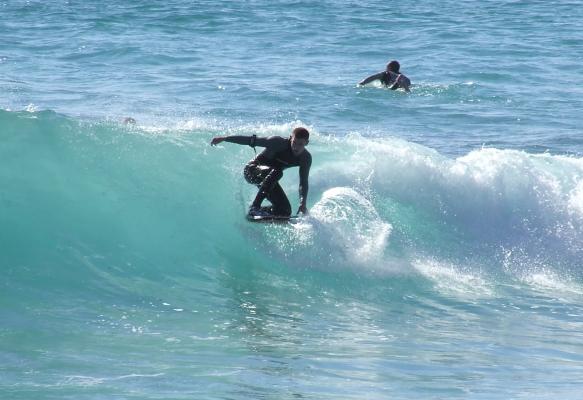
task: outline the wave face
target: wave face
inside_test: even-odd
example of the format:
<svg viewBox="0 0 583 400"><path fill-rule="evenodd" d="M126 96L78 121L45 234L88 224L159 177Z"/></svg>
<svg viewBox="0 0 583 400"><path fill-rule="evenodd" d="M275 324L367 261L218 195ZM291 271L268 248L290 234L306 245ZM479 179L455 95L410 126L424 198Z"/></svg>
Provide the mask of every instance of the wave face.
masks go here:
<svg viewBox="0 0 583 400"><path fill-rule="evenodd" d="M10 363L0 375L0 388L5 394L74 395L83 390L94 396L138 392L145 398L171 394L176 387L193 396L211 391L219 396L259 396L272 386L281 398L297 395L313 396L317 387L333 387L323 396L374 394L392 387L395 394L415 393L427 382L439 388L436 365L451 376L443 392L453 396L474 390L511 396L529 389L549 371L564 396L571 397L568 381L581 373L583 294L583 158L484 148L454 159L422 146L396 138L330 137L314 133L310 146L314 161L310 182L310 215L295 225L248 224L243 216L255 190L242 179L242 165L255 154L247 147L227 144L212 148L207 144L220 128L204 121L190 121L165 128L76 120L50 111L30 112L0 111L0 266L2 274L0 356ZM295 124L231 127L230 133L287 135ZM501 390L509 372L493 365L528 369L532 377ZM282 183L296 208L297 173L288 170ZM340 383L356 374L361 377L342 389ZM406 379L396 387L391 386L396 376ZM478 390L467 382L477 378ZM300 377L311 370L308 382Z"/></svg>

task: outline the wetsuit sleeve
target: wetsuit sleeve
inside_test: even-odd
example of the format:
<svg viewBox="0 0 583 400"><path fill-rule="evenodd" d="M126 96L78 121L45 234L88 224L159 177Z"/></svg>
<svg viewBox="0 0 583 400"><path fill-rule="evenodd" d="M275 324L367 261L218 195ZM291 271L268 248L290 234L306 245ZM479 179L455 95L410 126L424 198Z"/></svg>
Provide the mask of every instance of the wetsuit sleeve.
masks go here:
<svg viewBox="0 0 583 400"><path fill-rule="evenodd" d="M224 141L228 142L243 145L265 147L269 147L270 141L273 137L266 138L262 137L250 136L244 136L235 135L231 136L227 136Z"/></svg>
<svg viewBox="0 0 583 400"><path fill-rule="evenodd" d="M299 187L300 205L305 207L306 205L309 186L308 180L309 177L309 173L311 166L312 159L310 154L308 153L306 158L304 162L300 165L299 170L299 178L300 182Z"/></svg>
<svg viewBox="0 0 583 400"><path fill-rule="evenodd" d="M375 80L381 79L383 74L383 72L379 72L379 73L374 74L364 79L360 82L359 81L359 85L365 85Z"/></svg>

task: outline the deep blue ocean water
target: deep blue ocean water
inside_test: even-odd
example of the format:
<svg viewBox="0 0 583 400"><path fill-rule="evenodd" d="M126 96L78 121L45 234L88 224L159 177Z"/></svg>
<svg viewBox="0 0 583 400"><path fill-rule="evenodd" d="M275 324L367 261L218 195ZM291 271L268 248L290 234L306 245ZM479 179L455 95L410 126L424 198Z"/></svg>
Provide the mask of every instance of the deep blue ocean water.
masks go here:
<svg viewBox="0 0 583 400"><path fill-rule="evenodd" d="M583 7L576 1L355 2L334 0L322 1L27 1L0 1L0 399L579 399L583 390L583 110ZM255 190L242 179L242 167L254 154L251 148L227 143L211 148L211 137L226 134L287 135L299 124L311 130L310 215L294 226L248 224L243 217ZM355 84L394 58L413 83L411 93ZM297 172L288 169L281 183L297 208ZM121 123L125 117L135 118L136 124Z"/></svg>

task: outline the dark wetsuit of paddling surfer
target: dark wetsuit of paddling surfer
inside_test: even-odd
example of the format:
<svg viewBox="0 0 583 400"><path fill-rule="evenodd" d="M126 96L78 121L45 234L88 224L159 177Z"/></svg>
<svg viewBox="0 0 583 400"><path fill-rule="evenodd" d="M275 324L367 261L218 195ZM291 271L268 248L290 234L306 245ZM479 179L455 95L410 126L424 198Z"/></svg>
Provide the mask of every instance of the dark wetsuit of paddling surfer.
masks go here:
<svg viewBox="0 0 583 400"><path fill-rule="evenodd" d="M291 139L275 136L265 138L253 136L226 136L223 141L254 147L265 147L265 149L247 164L244 170L244 176L247 181L259 187L259 192L251 207L251 211L259 208L263 199L267 198L273 204L270 211L271 215L291 216L291 205L279 182L283 175L283 169L299 166L299 186L300 204L305 207L308 191L308 180L312 159L311 154L305 149L297 156L292 151Z"/></svg>
<svg viewBox="0 0 583 400"><path fill-rule="evenodd" d="M381 75L379 79L383 85L388 86L386 87L391 87L396 83L398 78L399 78L399 74L402 78L407 87L411 85L409 78L406 77L406 76L389 71L384 71L379 74Z"/></svg>
<svg viewBox="0 0 583 400"><path fill-rule="evenodd" d="M400 68L399 62L395 60L388 63L386 67L386 70L372 75L362 80L358 85L365 85L375 80L380 80L383 85L389 87L392 91L402 87L405 91L409 92L411 84L410 79L403 74L399 72Z"/></svg>

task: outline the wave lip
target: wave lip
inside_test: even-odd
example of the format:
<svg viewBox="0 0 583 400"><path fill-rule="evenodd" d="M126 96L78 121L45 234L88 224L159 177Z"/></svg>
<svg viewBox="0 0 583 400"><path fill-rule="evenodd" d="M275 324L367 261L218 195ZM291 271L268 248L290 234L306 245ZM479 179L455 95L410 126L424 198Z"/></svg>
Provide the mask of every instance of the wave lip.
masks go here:
<svg viewBox="0 0 583 400"><path fill-rule="evenodd" d="M345 187L336 187L323 192L321 199L311 208L311 213L319 224L319 237L327 238L331 246L342 249L342 253L347 261L358 264L365 263L377 262L381 259L392 229L390 224L383 221L371 202L353 189Z"/></svg>

